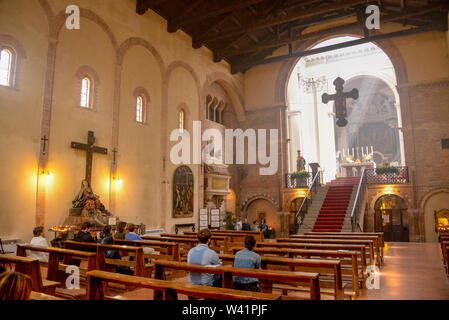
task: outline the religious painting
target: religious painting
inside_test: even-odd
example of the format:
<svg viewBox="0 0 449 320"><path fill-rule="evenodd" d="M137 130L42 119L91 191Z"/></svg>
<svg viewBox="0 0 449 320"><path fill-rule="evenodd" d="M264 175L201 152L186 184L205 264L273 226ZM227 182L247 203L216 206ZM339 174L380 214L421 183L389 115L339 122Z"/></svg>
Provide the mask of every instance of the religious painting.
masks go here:
<svg viewBox="0 0 449 320"><path fill-rule="evenodd" d="M173 218L193 217L194 195L194 181L193 174L190 168L186 166L182 166L177 168L174 174L173 187Z"/></svg>

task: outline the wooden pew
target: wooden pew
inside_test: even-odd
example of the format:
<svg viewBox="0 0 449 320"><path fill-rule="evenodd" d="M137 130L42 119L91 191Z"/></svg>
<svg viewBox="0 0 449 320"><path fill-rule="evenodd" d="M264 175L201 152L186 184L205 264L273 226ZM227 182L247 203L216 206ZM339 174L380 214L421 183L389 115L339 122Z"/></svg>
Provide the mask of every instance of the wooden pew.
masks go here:
<svg viewBox="0 0 449 320"><path fill-rule="evenodd" d="M39 260L37 259L21 256L15 256L0 254L0 263L15 264L15 271L28 275L32 280L32 290L35 291L42 292L40 293L54 294L56 287L60 285L60 282L42 279Z"/></svg>
<svg viewBox="0 0 449 320"><path fill-rule="evenodd" d="M212 235L209 247L218 253L225 253L229 252L230 248L229 244L230 242L230 238L225 236L222 236ZM183 235L175 234L165 234L167 233L159 235L163 238L185 239L196 239L197 241L197 234L181 234Z"/></svg>
<svg viewBox="0 0 449 320"><path fill-rule="evenodd" d="M374 236L378 236L380 239L382 247L384 247L385 244L384 239L384 233L382 232L306 232L303 234L308 235L320 234L325 235L350 235L348 236L355 235L359 235Z"/></svg>
<svg viewBox="0 0 449 320"><path fill-rule="evenodd" d="M262 256L279 256L289 258L325 259L337 259L341 261L343 283L347 282L351 283L352 289L358 296L360 293L360 288L365 288L365 278L366 272L358 261L356 251L319 250L303 249L273 248L266 247L268 248L255 248L252 250ZM243 249L243 247L235 247L231 250L234 255L239 251Z"/></svg>
<svg viewBox="0 0 449 320"><path fill-rule="evenodd" d="M277 243L296 243L325 244L348 245L364 245L368 251L368 259L370 265L379 265L380 263L379 257L375 255L374 244L374 240L343 240L321 239L305 239L283 238L276 239Z"/></svg>
<svg viewBox="0 0 449 320"><path fill-rule="evenodd" d="M182 270L188 272L215 274L222 275L222 288L233 288L233 276L257 278L260 280L261 288L261 292L272 293L273 283L289 283L293 285L299 285L308 286L310 289L310 300L320 300L320 296L319 273L314 273L296 272L276 270L256 270L252 269L236 268L225 266L210 267L184 263L185 262L180 262L164 261L160 260L155 262L155 279L165 279L165 270ZM288 299L285 295L282 299Z"/></svg>
<svg viewBox="0 0 449 320"><path fill-rule="evenodd" d="M104 286L103 282L110 282L117 283L128 286L144 288L155 290L154 300L178 300L177 294L182 294L193 297L220 300L280 300L280 294L262 293L245 291L223 288L216 288L164 280L146 278L119 274L96 270L88 273L88 292L89 300L105 300Z"/></svg>
<svg viewBox="0 0 449 320"><path fill-rule="evenodd" d="M356 296L356 292L351 290L345 290L343 289L341 262L337 260L298 259L282 257L265 256L261 256L261 269L270 270L281 270L307 272L315 272L320 274L320 290L321 294L325 293L333 296L335 300L343 300L344 296L348 296L352 299ZM282 289L285 294L288 290L299 291L303 291L304 288L291 286L282 284L273 286L276 288ZM223 262L234 263L235 255L229 254L220 254L219 257ZM326 276L327 280L323 280Z"/></svg>
<svg viewBox="0 0 449 320"><path fill-rule="evenodd" d="M115 266L126 266L134 269L133 271L134 275L139 276L150 277L152 272L152 265L146 265L143 254L143 248L134 246L108 245L93 243L87 243L68 240L63 243L67 247L81 249L87 249L96 250L96 265L98 270L107 271L113 271ZM118 251L122 257L127 256L134 257L133 261L106 258L106 250L114 250Z"/></svg>
<svg viewBox="0 0 449 320"><path fill-rule="evenodd" d="M443 260L443 264L445 265L447 275L449 276L449 254L448 256L449 248L449 241L445 241L443 238L443 241L440 242L442 253Z"/></svg>
<svg viewBox="0 0 449 320"><path fill-rule="evenodd" d="M341 240L364 240L373 241L373 248L375 252L377 264L382 266L383 256L383 248L380 240L378 236L362 236L358 235L354 236L353 235L349 236L345 235L291 235L290 238L295 239L318 239Z"/></svg>
<svg viewBox="0 0 449 320"><path fill-rule="evenodd" d="M343 233L327 232L305 232L303 236L332 236L333 239L345 239L347 238L362 239L366 236L369 241L374 236L377 240L377 246L379 247L381 262L382 266L384 261L384 249L385 245L384 240L384 236L383 232L374 233L353 232L351 233L347 232ZM290 237L296 237L299 235L292 235Z"/></svg>
<svg viewBox="0 0 449 320"><path fill-rule="evenodd" d="M67 267L74 264L74 260L78 259L87 261L87 270L94 270L96 267L96 253L92 252L87 252L83 251L59 248L51 247L39 247L33 246L26 244L17 244L17 255L23 257L27 256L27 251L40 252L44 252L49 254L48 270L47 275L47 280L62 282L64 282L67 276L65 272ZM61 264L59 258L62 256L64 261Z"/></svg>
<svg viewBox="0 0 449 320"><path fill-rule="evenodd" d="M350 245L328 244L306 243L257 243L255 248L266 248L289 249L295 249L318 250L345 251L356 251L358 256L358 260L362 268L366 272L367 263L366 249L364 245Z"/></svg>
<svg viewBox="0 0 449 320"><path fill-rule="evenodd" d="M67 300L65 299L51 295L40 292L38 292L32 291L30 296L29 300L52 300L50 301L57 300Z"/></svg>
<svg viewBox="0 0 449 320"><path fill-rule="evenodd" d="M165 241L151 241L145 240L141 241L121 240L116 239L115 242L116 245L123 245L141 247L143 248L148 247L152 248L159 253L150 254L144 252L144 258L169 260L176 261L180 261L179 244Z"/></svg>
<svg viewBox="0 0 449 320"><path fill-rule="evenodd" d="M195 238L179 238L151 236L150 236L145 235L140 237L145 240L160 241L164 241L176 243L179 245L179 249L180 257L181 261L187 261L187 255L190 249L194 247L198 244L198 240Z"/></svg>
<svg viewBox="0 0 449 320"><path fill-rule="evenodd" d="M255 231L243 231L223 230L213 230L211 231L213 236L225 236L230 238L230 241L229 246L231 247L240 244L244 243L244 240L246 236L251 235L258 241L262 242L264 241L264 237L263 232ZM189 232L185 231L183 235L195 235L196 237L197 233L195 232Z"/></svg>

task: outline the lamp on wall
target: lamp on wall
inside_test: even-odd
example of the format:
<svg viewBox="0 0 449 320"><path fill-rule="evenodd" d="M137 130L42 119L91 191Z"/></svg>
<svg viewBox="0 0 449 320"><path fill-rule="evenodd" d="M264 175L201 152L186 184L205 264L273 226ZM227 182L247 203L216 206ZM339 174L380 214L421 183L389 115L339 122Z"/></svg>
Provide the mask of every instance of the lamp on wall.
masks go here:
<svg viewBox="0 0 449 320"><path fill-rule="evenodd" d="M39 177L40 181L41 179L47 182L51 181L53 179L53 175L51 173L49 169L41 169L39 173Z"/></svg>
<svg viewBox="0 0 449 320"><path fill-rule="evenodd" d="M393 192L393 187L390 185L386 185L388 186L385 186L384 190L384 194L391 195Z"/></svg>
<svg viewBox="0 0 449 320"><path fill-rule="evenodd" d="M112 179L112 180L116 186L121 186L123 182L119 175L115 175L117 176L113 176Z"/></svg>

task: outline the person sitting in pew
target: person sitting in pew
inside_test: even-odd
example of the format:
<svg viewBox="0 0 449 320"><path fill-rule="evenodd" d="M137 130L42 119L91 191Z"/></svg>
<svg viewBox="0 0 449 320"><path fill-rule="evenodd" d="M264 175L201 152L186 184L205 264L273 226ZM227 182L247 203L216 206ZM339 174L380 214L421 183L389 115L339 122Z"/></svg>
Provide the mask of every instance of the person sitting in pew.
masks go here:
<svg viewBox="0 0 449 320"><path fill-rule="evenodd" d="M256 243L255 237L251 236L245 236L245 249L238 251L235 256L234 263L234 267L239 268L256 269L260 269L261 265L261 256L253 251ZM240 277L236 276L234 279L234 289L240 290L251 291L257 292L260 291L259 286L259 280L255 278Z"/></svg>
<svg viewBox="0 0 449 320"><path fill-rule="evenodd" d="M243 223L242 226L242 231L251 231L251 227L249 223L248 224L248 220L249 219L245 218Z"/></svg>
<svg viewBox="0 0 449 320"><path fill-rule="evenodd" d="M103 231L101 233L101 237L100 244L114 245L114 239L112 235L112 230L111 226L105 226ZM115 269L116 273L131 275L133 274L133 273L130 267L126 266L115 265ZM111 249L107 250L106 251L106 258L111 259L116 259L121 260L121 256L119 252L119 251Z"/></svg>
<svg viewBox="0 0 449 320"><path fill-rule="evenodd" d="M254 219L253 224L251 227L251 231L257 231L259 230L258 225L259 225L257 220L255 220Z"/></svg>
<svg viewBox="0 0 449 320"><path fill-rule="evenodd" d="M5 272L0 275L0 300L28 300L31 294L32 290L32 279L27 275L21 273L15 272Z"/></svg>
<svg viewBox="0 0 449 320"><path fill-rule="evenodd" d="M34 236L30 242L30 245L38 247L49 247L47 240L45 238L44 233L44 229L42 226L38 226L33 229L33 234ZM40 252L31 252L31 257L39 260L39 261L48 263L49 256L48 253Z"/></svg>
<svg viewBox="0 0 449 320"><path fill-rule="evenodd" d="M142 239L138 234L134 232L136 230L136 226L134 224L130 223L127 228L129 231L127 235L126 233L125 240L139 241L142 241Z"/></svg>
<svg viewBox="0 0 449 320"><path fill-rule="evenodd" d="M125 230L127 223L122 221L117 225L117 229L115 233L114 238L120 240L125 240L126 235Z"/></svg>
<svg viewBox="0 0 449 320"><path fill-rule="evenodd" d="M96 243L95 239L94 239L90 233L90 228L93 226L88 222L84 222L81 227L81 231L77 233L75 237L74 236L74 241L92 243Z"/></svg>
<svg viewBox="0 0 449 320"><path fill-rule="evenodd" d="M192 264L207 266L217 266L221 265L221 261L218 256L217 253L209 248L210 239L212 235L210 230L206 228L199 231L198 234L198 238L199 244L193 248L189 250L187 259L187 263ZM221 287L221 277L213 274L206 274L189 272L189 283L194 284L208 286Z"/></svg>

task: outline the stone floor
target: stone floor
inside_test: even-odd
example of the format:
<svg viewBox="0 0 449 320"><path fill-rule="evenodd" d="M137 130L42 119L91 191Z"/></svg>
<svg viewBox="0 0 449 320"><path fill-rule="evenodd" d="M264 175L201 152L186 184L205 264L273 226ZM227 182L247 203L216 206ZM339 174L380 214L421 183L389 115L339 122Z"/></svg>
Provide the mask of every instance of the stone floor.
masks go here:
<svg viewBox="0 0 449 320"><path fill-rule="evenodd" d="M387 243L388 248L385 254L385 262L380 271L380 290L371 289L373 290L364 289L358 299L373 300L411 300L415 299L420 300L449 300L449 281L442 264L441 251L438 243Z"/></svg>

